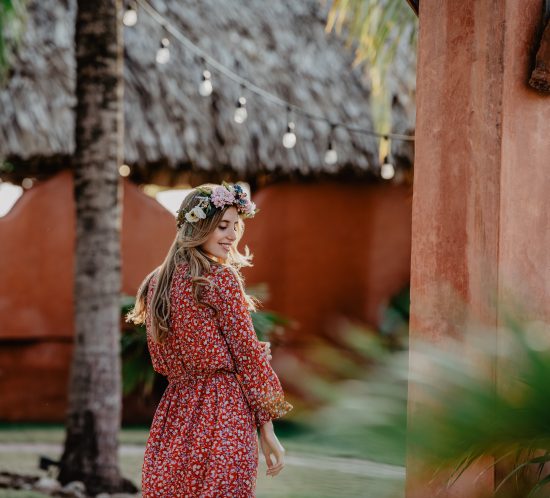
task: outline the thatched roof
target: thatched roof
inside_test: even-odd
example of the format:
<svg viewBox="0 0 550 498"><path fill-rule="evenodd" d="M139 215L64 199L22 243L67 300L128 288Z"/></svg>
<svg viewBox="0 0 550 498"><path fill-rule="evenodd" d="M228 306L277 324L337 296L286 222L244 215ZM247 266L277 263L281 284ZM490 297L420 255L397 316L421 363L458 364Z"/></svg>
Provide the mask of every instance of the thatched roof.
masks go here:
<svg viewBox="0 0 550 498"><path fill-rule="evenodd" d="M133 167L134 179L149 182L156 171L165 172L156 181L167 184L173 183L181 172L232 172L234 176L250 179L264 173L308 175L328 171L323 159L330 127L326 124L295 118L298 140L296 147L289 151L280 144L286 126L286 110L246 93L249 118L243 126L232 121L235 104L241 90L236 84L212 71L214 94L207 98L200 97L197 90L204 65L175 40L170 44L171 59L165 66L156 64L155 55L163 34L162 28L141 10L138 25L125 29L125 162ZM237 0L151 0L152 4L189 38L212 56L257 85L316 114L321 114L332 120L373 129L369 106L370 87L361 68L352 68L353 54L342 39L325 33L326 12L318 0L241 1ZM30 0L28 4L28 23L23 40L15 59L8 84L0 93L0 156L7 157L19 172L54 170L68 166L74 147L75 63L73 42L76 0ZM337 128L334 141L339 157L338 166L328 172L337 173L342 169L363 172L378 164L376 139Z"/></svg>

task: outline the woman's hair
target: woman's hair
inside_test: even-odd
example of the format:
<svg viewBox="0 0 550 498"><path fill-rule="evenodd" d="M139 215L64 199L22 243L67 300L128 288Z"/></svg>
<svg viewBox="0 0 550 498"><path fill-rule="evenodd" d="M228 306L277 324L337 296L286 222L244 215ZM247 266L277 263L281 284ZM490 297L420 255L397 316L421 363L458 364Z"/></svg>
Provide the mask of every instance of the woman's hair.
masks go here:
<svg viewBox="0 0 550 498"><path fill-rule="evenodd" d="M212 308L210 304L203 301L201 297L201 287L210 285L210 281L202 275L209 273L214 261L207 256L200 247L217 227L221 221L225 212L231 206L226 206L221 209L216 209L213 215L193 222L185 220L177 231L176 236L162 264L145 277L137 292L135 306L126 316L126 321L145 325L147 317L147 299L149 283L153 277L157 276L156 283L151 301L150 334L157 343L163 343L169 334L170 300L170 292L172 279L176 266L183 263L188 263L188 273L191 278L193 296L197 303ZM252 266L250 261L252 257L247 247L244 255L238 251L237 245L244 232L244 222L239 218L237 239L231 248L224 265L230 268L238 281L248 306L252 310L256 309L257 301L244 293L243 280L238 269L244 266ZM184 199L179 210L188 211L198 204L202 194L200 190L206 188L214 189L218 185L206 184L193 189Z"/></svg>

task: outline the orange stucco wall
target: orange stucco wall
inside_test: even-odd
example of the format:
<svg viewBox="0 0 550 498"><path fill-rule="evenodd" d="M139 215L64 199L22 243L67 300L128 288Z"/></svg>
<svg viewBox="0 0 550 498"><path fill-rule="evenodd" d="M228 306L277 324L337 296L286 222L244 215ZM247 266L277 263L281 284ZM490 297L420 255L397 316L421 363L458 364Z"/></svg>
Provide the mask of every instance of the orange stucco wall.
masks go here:
<svg viewBox="0 0 550 498"><path fill-rule="evenodd" d="M63 172L25 192L8 214L0 219L0 420L64 421L66 402L66 389L72 352L73 316L72 289L73 285L74 209L71 172ZM161 263L175 234L172 214L130 182L123 180L122 291L126 294L134 294L142 279L151 269Z"/></svg>
<svg viewBox="0 0 550 498"><path fill-rule="evenodd" d="M329 325L332 318L346 315L374 325L380 305L409 282L411 205L408 189L396 186L348 185L335 182L306 185L279 185L266 188L254 197L262 213L248 222L244 242L250 246L255 256L255 267L245 270L246 284L267 283L272 296L265 306L297 321L300 327L290 333L288 348L300 348L307 343L307 337ZM73 282L74 214L71 173L64 172L26 192L7 215L0 220L0 420L64 421L66 405L66 389L72 350L73 316L72 286ZM175 234L174 216L130 182L124 180L122 239L122 292L134 294L143 277L163 260ZM142 420L153 411L140 400L125 400L124 421Z"/></svg>
<svg viewBox="0 0 550 498"><path fill-rule="evenodd" d="M478 347L469 337L480 332L498 347L507 342L499 336L499 328L507 325L505 314L510 312L508 300L522 307L522 318L544 323L550 321L550 268L548 198L550 190L550 99L526 85L532 70L532 58L542 20L543 0L483 2L477 0L420 2L420 28L417 88L417 113L413 216L410 343L413 353L422 342L443 343L448 336L465 337L465 351L470 353ZM471 498L491 495L500 472L487 471L491 462L484 462L472 467L450 488L444 475L439 479L422 473L412 451L407 466L407 497ZM409 426L413 426L422 412L418 408L425 394L412 385L409 392ZM500 387L498 364L486 366L494 374L496 390ZM414 353L410 365L416 367ZM422 364L423 371L430 367Z"/></svg>
<svg viewBox="0 0 550 498"><path fill-rule="evenodd" d="M255 254L254 267L244 272L248 284L268 282L270 297L264 306L279 311L298 323L298 328L288 332L288 344L295 348L307 348L308 336L333 326L333 319L348 317L376 327L381 306L408 283L410 274L411 203L410 192L406 187L390 185L343 184L335 181L313 184L275 185L262 190L254 198L261 211L256 218L248 221L244 240Z"/></svg>
<svg viewBox="0 0 550 498"><path fill-rule="evenodd" d="M46 338L50 339L71 338L73 333L72 300L75 209L72 188L72 174L64 172L25 192L8 214L0 219L0 340L21 338L26 340ZM175 234L172 215L155 200L142 193L140 189L124 179L122 234L122 293L134 294L144 275L162 261Z"/></svg>

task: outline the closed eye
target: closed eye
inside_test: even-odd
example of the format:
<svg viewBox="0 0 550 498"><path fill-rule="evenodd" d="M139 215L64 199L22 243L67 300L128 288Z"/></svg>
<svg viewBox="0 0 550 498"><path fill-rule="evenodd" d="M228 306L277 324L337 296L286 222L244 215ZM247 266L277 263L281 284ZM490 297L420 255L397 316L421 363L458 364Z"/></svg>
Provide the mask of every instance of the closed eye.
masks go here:
<svg viewBox="0 0 550 498"><path fill-rule="evenodd" d="M230 227L229 226L228 224L222 224L224 225L219 225L219 227L221 230L225 230ZM238 229L238 223L237 221L234 225L234 230L237 231Z"/></svg>

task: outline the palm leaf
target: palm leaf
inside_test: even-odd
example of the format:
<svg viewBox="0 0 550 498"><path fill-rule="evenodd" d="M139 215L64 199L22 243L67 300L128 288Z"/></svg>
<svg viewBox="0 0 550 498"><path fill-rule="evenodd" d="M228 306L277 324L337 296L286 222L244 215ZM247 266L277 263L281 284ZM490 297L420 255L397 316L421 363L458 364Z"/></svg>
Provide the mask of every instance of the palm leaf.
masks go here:
<svg viewBox="0 0 550 498"><path fill-rule="evenodd" d="M527 497L528 498L533 498L538 491L549 484L550 484L550 474L544 477L544 478L539 480L530 492Z"/></svg>
<svg viewBox="0 0 550 498"><path fill-rule="evenodd" d="M386 83L399 49L412 55L416 54L417 30L417 19L412 10L404 0L332 0L326 24L326 32L346 33L347 45L355 51L354 65L366 63L368 73L372 81L373 117L378 128L385 129L389 128L391 124L391 94L390 89Z"/></svg>
<svg viewBox="0 0 550 498"><path fill-rule="evenodd" d="M25 15L25 0L0 0L0 83L4 83L11 60L11 56L14 49L19 42L23 31Z"/></svg>
<svg viewBox="0 0 550 498"><path fill-rule="evenodd" d="M550 483L550 479L543 472L550 460L550 349L547 327L541 327L535 335L531 326L512 321L508 329L499 331L499 351L494 350L494 343L479 342L476 346L476 361L462 352L462 343L450 341L444 349L415 343L415 362L411 365L422 365L422 370L406 372L403 353L390 355L378 374L371 375L365 385L362 404L357 400L356 410L365 417L353 428L359 432L365 445L377 444L371 451L382 461L395 460L396 452L401 446L401 459L405 457L405 444L403 438L406 422L407 390L396 391L394 387L407 381L418 394L413 419L407 430L408 449L431 475L451 474L447 485L451 486L469 469L481 459L493 459L493 465L502 465L511 459L511 467L500 483L497 491L502 491L505 485L515 479L517 488L532 496ZM498 365L498 390L495 386L491 365ZM338 407L338 416L347 421L349 414L341 412L345 402Z"/></svg>
<svg viewBox="0 0 550 498"><path fill-rule="evenodd" d="M416 29L410 29L411 26L416 28L417 18L403 0L334 0L331 4L326 26L327 31L335 31L339 33L346 29L348 33L348 40L357 45L356 52L358 61L367 61L372 67L381 64L381 69L387 69L388 60L380 57L395 49L401 40L402 35L408 35L410 41L416 42Z"/></svg>

